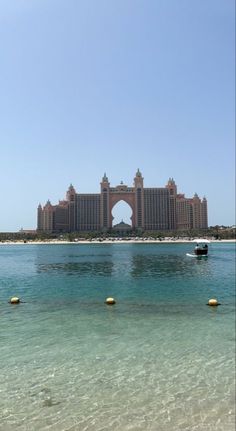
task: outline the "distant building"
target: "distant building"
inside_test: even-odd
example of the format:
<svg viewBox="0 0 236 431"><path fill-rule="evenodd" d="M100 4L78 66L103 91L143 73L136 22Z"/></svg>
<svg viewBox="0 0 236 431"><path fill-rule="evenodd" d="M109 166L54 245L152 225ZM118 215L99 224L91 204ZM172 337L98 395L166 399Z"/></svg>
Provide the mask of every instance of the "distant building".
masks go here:
<svg viewBox="0 0 236 431"><path fill-rule="evenodd" d="M114 232L120 235L128 234L128 233L133 230L132 229L131 225L127 224L122 220L121 222L113 226L113 228Z"/></svg>
<svg viewBox="0 0 236 431"><path fill-rule="evenodd" d="M59 201L58 205L52 205L49 199L44 207L38 205L38 213L37 230L49 233L72 232L107 231L113 228L112 221L113 221L112 210L117 203L122 200L126 202L131 208L132 212L131 223L131 228L144 231L199 229L208 227L207 202L205 197L201 200L196 193L192 198L186 198L184 194L177 194L177 187L173 178L170 178L166 186L159 188L145 188L142 175L138 168L134 180L133 186L128 186L122 183L112 188L105 173L100 184L100 193L96 194L81 194L77 193L72 185L68 189L65 200Z"/></svg>

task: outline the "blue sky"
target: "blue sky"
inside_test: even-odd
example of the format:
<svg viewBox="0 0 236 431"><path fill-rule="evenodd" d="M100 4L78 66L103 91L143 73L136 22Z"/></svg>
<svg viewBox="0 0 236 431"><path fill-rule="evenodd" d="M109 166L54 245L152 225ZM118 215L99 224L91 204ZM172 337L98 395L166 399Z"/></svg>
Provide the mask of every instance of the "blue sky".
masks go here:
<svg viewBox="0 0 236 431"><path fill-rule="evenodd" d="M175 178L179 191L190 197L196 192L208 198L209 225L221 224L234 225L235 167L235 9L234 0L34 0L0 0L0 173L1 195L0 231L16 231L22 228L36 228L36 209L39 202L44 204L48 198L55 204L64 197L70 183L81 193L91 192L98 193L102 176L105 171L113 187L122 181L131 186L137 167L142 171L145 187L163 187L170 176ZM131 214L126 204L113 211L117 222Z"/></svg>

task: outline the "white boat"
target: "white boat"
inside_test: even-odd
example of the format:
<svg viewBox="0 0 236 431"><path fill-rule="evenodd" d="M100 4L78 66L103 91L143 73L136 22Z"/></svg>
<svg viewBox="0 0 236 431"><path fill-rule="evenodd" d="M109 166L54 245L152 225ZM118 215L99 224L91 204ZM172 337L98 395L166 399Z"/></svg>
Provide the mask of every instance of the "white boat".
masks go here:
<svg viewBox="0 0 236 431"><path fill-rule="evenodd" d="M208 255L208 245L210 242L210 241L206 239L198 238L199 239L195 239L192 241L196 244L194 248L193 253L187 253L186 255L190 257L197 257L202 256L207 257Z"/></svg>

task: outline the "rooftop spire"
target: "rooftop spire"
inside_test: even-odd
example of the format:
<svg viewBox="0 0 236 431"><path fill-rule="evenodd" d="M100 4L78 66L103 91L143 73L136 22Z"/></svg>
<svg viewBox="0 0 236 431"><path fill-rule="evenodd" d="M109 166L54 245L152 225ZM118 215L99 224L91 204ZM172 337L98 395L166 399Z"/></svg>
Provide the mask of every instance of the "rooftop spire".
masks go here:
<svg viewBox="0 0 236 431"><path fill-rule="evenodd" d="M102 179L103 182L108 182L108 178L105 172L104 175Z"/></svg>

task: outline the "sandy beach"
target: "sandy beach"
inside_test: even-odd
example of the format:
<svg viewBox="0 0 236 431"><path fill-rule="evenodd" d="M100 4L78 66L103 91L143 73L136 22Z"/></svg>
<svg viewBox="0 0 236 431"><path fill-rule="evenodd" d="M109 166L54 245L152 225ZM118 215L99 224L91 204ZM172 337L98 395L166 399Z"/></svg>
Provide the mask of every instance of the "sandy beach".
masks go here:
<svg viewBox="0 0 236 431"><path fill-rule="evenodd" d="M68 241L58 240L36 241L30 240L26 242L22 240L18 241L5 241L0 243L0 245L31 245L29 244L36 245L52 245L69 244L73 245L92 244L147 244L164 244L187 243L191 243L195 241L194 239L178 239L174 240L174 239L153 240L149 239L121 239L112 239L96 240L98 239L86 240ZM223 240L207 239L212 243L235 243L236 239Z"/></svg>

